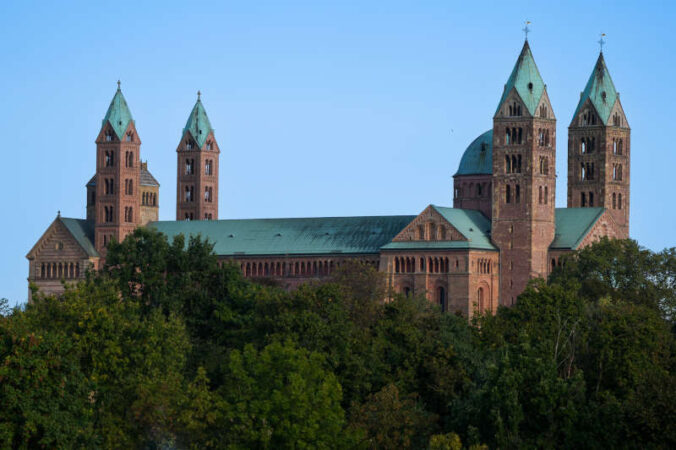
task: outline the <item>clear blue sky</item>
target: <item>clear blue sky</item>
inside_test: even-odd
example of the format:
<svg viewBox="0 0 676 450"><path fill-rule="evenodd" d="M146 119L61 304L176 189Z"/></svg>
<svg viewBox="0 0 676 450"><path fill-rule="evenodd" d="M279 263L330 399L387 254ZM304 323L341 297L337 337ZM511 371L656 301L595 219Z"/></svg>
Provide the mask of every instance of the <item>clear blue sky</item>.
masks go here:
<svg viewBox="0 0 676 450"><path fill-rule="evenodd" d="M673 2L494 2L409 1L273 2L159 2L39 2L6 0L0 3L1 102L0 131L3 137L2 218L0 225L0 296L19 304L27 299L27 253L59 211L66 217L85 217L85 184L95 172L95 139L119 77L142 140L141 155L160 184L160 219L175 218L175 148L199 88L221 149L220 218L417 214L428 204L451 205L452 178L466 145L489 128L498 100L523 43L523 20L533 21L529 40L558 119L557 206L566 206L567 126L597 57L599 32L607 33L606 60L632 128L631 236L654 251L675 245L676 211L674 197L676 157L673 141L675 96L676 8Z"/></svg>

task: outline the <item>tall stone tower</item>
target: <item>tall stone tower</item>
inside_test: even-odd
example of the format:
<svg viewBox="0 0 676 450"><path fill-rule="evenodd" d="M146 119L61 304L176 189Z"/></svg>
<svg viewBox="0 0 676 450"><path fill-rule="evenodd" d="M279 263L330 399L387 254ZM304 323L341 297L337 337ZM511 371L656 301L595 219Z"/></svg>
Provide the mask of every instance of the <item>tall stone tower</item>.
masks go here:
<svg viewBox="0 0 676 450"><path fill-rule="evenodd" d="M219 157L220 151L207 115L198 92L197 101L192 110L183 131L180 143L177 148L177 197L176 220L218 220L218 183Z"/></svg>
<svg viewBox="0 0 676 450"><path fill-rule="evenodd" d="M132 232L140 222L138 193L140 172L140 149L141 141L137 133L134 121L118 82L118 88L105 115L100 132L96 140L97 151L95 197L95 247L103 256L107 245L111 240L122 241L126 235Z"/></svg>
<svg viewBox="0 0 676 450"><path fill-rule="evenodd" d="M493 120L493 173L492 240L500 250L500 305L513 305L518 294L522 292L530 278L547 276L547 261L548 249L555 236L555 172L556 120L547 94L546 87L535 64L529 45L526 41L505 87Z"/></svg>
<svg viewBox="0 0 676 450"><path fill-rule="evenodd" d="M568 151L568 188L567 203L568 207L604 207L609 210L622 232L622 238L629 238L629 219L630 149L630 129L620 102L620 97L614 86L601 52L591 75L581 96L569 128Z"/></svg>

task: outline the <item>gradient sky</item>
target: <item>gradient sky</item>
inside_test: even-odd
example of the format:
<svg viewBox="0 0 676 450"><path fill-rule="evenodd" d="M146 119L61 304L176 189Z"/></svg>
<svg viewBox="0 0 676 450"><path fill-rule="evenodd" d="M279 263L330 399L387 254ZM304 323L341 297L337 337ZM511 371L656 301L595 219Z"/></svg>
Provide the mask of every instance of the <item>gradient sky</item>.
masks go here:
<svg viewBox="0 0 676 450"><path fill-rule="evenodd" d="M42 2L0 1L0 86L0 132L3 137L2 218L0 225L0 296L21 304L27 297L28 252L60 210L64 217L85 217L85 184L95 172L95 139L119 78L142 141L141 156L160 183L160 219L175 219L176 145L199 88L221 149L220 218L417 214L429 203L452 206L452 178L466 145L489 128L503 88L523 44L523 21L532 20L529 41L558 119L557 206L566 206L567 126L598 55L599 32L608 34L604 55L632 129L631 236L653 251L673 246L676 227L674 125L676 55L675 2L505 2L397 1L285 2L227 1Z"/></svg>

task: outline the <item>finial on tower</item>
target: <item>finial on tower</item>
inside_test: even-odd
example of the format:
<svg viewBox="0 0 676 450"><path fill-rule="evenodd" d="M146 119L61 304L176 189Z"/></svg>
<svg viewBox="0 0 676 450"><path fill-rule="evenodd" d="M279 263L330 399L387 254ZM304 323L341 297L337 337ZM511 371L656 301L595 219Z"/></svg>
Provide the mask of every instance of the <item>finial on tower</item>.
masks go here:
<svg viewBox="0 0 676 450"><path fill-rule="evenodd" d="M532 24L531 23L530 21L527 21L526 20L524 29L522 31L524 32L525 36L525 41L528 41L528 33L531 31L528 25Z"/></svg>
<svg viewBox="0 0 676 450"><path fill-rule="evenodd" d="M604 38L606 35L605 33L601 33L600 35L600 39L598 42L600 46L600 53L604 52L603 51L603 47L606 42L604 39Z"/></svg>
<svg viewBox="0 0 676 450"><path fill-rule="evenodd" d="M117 85L117 89L118 91L121 90L121 83L119 79L118 78Z"/></svg>
<svg viewBox="0 0 676 450"><path fill-rule="evenodd" d="M199 89L197 92L197 100L200 101L201 93L201 92Z"/></svg>
<svg viewBox="0 0 676 450"><path fill-rule="evenodd" d="M57 217L61 218L59 217L61 217L61 213L59 209L57 212Z"/></svg>

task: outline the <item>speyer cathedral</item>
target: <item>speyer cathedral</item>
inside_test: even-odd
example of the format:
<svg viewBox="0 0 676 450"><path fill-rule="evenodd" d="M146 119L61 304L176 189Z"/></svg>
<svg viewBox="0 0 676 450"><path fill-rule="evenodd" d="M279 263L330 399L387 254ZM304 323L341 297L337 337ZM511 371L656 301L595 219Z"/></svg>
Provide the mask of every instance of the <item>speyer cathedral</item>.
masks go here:
<svg viewBox="0 0 676 450"><path fill-rule="evenodd" d="M604 58L600 52L568 128L567 155L568 161L567 208L555 208L556 116L527 40L506 82L493 117L493 127L468 144L454 176L453 207L430 205L417 215L235 220L218 220L219 157L221 152L200 96L188 117L176 150L177 172L176 221L158 221L159 184L140 157L141 137L119 84L96 137L96 172L86 185L86 219L57 216L27 255L29 262L28 280L45 293L62 293L64 284L84 278L86 270L102 268L108 242L122 240L138 226L153 227L169 236L200 234L211 241L220 261L236 262L245 278L270 278L287 288L326 277L345 260L362 260L384 272L392 289L407 294L422 293L446 311L459 312L469 317L478 312L494 312L498 305L512 306L530 278L547 276L562 255L588 245L602 237L627 238L629 229L630 128Z"/></svg>

